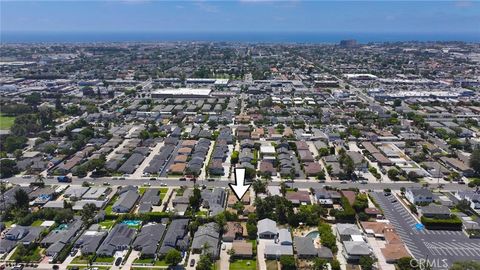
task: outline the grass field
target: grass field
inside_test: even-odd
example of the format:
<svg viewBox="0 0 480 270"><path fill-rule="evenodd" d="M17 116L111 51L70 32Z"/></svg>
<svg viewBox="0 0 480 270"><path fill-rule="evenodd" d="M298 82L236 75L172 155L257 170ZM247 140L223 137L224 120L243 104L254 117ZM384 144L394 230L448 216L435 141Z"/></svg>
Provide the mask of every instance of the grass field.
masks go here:
<svg viewBox="0 0 480 270"><path fill-rule="evenodd" d="M44 222L42 220L36 220L30 225L34 227L38 227Z"/></svg>
<svg viewBox="0 0 480 270"><path fill-rule="evenodd" d="M256 260L246 260L238 259L240 260L235 260L235 261L230 263L230 270L255 270L257 269L256 265L257 266Z"/></svg>
<svg viewBox="0 0 480 270"><path fill-rule="evenodd" d="M95 262L108 263L114 263L112 262L116 259L115 258L111 256L101 257L97 256L99 257L96 257Z"/></svg>
<svg viewBox="0 0 480 270"><path fill-rule="evenodd" d="M9 130L12 125L13 125L15 118L16 117L9 116L5 116L1 114L0 115L0 130Z"/></svg>
<svg viewBox="0 0 480 270"><path fill-rule="evenodd" d="M100 221L99 225L106 229L108 229L112 228L116 221L117 220L105 220L101 222Z"/></svg>

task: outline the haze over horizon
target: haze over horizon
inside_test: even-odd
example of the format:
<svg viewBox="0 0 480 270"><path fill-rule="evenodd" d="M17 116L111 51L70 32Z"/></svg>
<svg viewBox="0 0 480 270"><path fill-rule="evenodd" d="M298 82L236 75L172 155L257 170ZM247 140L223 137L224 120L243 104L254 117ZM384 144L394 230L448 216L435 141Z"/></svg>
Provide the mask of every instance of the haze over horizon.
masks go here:
<svg viewBox="0 0 480 270"><path fill-rule="evenodd" d="M226 1L167 1L125 0L116 1L1 1L1 31L4 41L10 41L19 36L35 39L49 33L74 35L81 34L120 33L138 35L149 33L180 33L206 39L223 39L219 37L206 36L206 34L245 33L256 35L263 33L282 33L293 34L324 33L328 34L349 33L363 33L387 35L397 35L392 40L418 38L423 34L439 40L465 39L478 41L475 37L480 35L480 3L468 0L432 2L434 1L382 1L276 1L254 0ZM184 41L187 36L177 38Z"/></svg>

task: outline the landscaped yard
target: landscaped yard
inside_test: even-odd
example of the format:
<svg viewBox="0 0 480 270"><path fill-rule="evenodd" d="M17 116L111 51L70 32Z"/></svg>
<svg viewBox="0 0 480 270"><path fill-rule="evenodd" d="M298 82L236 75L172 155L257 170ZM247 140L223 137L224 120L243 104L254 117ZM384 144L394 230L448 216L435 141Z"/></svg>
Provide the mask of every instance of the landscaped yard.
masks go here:
<svg viewBox="0 0 480 270"><path fill-rule="evenodd" d="M44 222L42 220L36 220L30 225L34 227L38 227Z"/></svg>
<svg viewBox="0 0 480 270"><path fill-rule="evenodd" d="M1 114L0 115L0 130L9 130L12 125L13 125L15 118L16 117L10 116L5 116Z"/></svg>
<svg viewBox="0 0 480 270"><path fill-rule="evenodd" d="M116 221L117 220L105 220L101 222L100 221L99 225L106 229L108 229L112 228Z"/></svg>
<svg viewBox="0 0 480 270"><path fill-rule="evenodd" d="M168 266L168 264L163 260L158 260L156 261L155 261L154 265L157 266Z"/></svg>
<svg viewBox="0 0 480 270"><path fill-rule="evenodd" d="M110 256L104 257L102 257L98 256L97 258L96 256L95 262L109 263L113 263L113 262L115 258Z"/></svg>
<svg viewBox="0 0 480 270"><path fill-rule="evenodd" d="M230 263L230 270L255 270L257 269L257 265L256 260L250 260L240 259Z"/></svg>
<svg viewBox="0 0 480 270"><path fill-rule="evenodd" d="M20 249L20 245L19 247L17 247L14 253L11 257L13 260L21 262L37 262L41 260L42 258L42 248L38 246L33 248L31 248L25 247L24 249Z"/></svg>
<svg viewBox="0 0 480 270"><path fill-rule="evenodd" d="M71 269L75 267L77 267L81 270L94 269L103 270L107 270L111 268L107 266L95 266L94 268L90 268L86 266L85 267L81 266L80 267L76 266L69 265L68 267L67 265L67 269ZM144 269L146 268L142 268L140 269Z"/></svg>
<svg viewBox="0 0 480 270"><path fill-rule="evenodd" d="M71 263L74 264L88 264L91 258L93 258L94 255L88 255L90 256L85 255L82 255L75 257L72 261Z"/></svg>
<svg viewBox="0 0 480 270"><path fill-rule="evenodd" d="M153 264L154 262L155 261L151 258L139 258L135 259L133 263L136 264Z"/></svg>

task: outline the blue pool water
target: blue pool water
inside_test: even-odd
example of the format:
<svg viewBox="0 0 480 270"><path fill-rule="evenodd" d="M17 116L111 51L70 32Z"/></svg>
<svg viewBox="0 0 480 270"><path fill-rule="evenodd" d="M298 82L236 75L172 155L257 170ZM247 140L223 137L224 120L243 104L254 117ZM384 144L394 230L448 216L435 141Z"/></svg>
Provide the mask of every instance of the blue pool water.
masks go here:
<svg viewBox="0 0 480 270"><path fill-rule="evenodd" d="M122 223L127 225L130 226L135 227L140 226L142 221L140 220L125 220L123 221L122 222Z"/></svg>
<svg viewBox="0 0 480 270"><path fill-rule="evenodd" d="M310 232L305 236L312 239L316 239L319 235L319 232L317 231L312 231Z"/></svg>

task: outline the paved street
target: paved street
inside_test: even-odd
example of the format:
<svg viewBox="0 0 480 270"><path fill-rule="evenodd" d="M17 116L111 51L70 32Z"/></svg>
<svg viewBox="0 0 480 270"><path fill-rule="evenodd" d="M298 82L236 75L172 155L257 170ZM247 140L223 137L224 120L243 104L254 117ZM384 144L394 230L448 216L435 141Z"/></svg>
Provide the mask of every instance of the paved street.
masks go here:
<svg viewBox="0 0 480 270"><path fill-rule="evenodd" d="M461 231L431 230L417 230L415 226L418 222L407 209L399 202L391 203L392 196L386 196L381 192L370 192L382 209L386 218L390 221L412 254L417 259L426 259L435 261L436 267L433 269L446 269L443 266L443 258L450 266L454 261L467 260L478 260L480 257L480 240L476 239L470 239Z"/></svg>
<svg viewBox="0 0 480 270"><path fill-rule="evenodd" d="M84 182L91 182L96 185L102 185L106 183L113 186L116 185L123 186L130 185L134 185L138 186L147 183L152 186L159 187L166 184L168 187L187 186L194 186L194 181L180 181L175 178L159 178L155 181L150 181L149 178L137 178L139 179L128 178L124 180L114 180L110 177L96 178L80 178L74 177L71 183L58 183L57 178L49 179L45 179L45 184L68 185L80 185ZM422 185L418 183L406 182L378 183L369 183L365 184L357 183L342 183L339 181L324 183L320 183L316 181L305 179L296 179L292 185L297 188L303 189L316 188L321 188L327 186L338 188L356 188L364 190L382 190L386 188L389 188L393 190L400 190L401 187L409 188L414 187L421 187ZM24 178L19 176L3 179L3 181L8 181L11 183L26 185L34 181L34 178ZM199 180L197 183L205 184L208 187L227 187L230 182L225 180L208 182ZM443 190L467 190L470 188L466 185L461 185L454 183L444 184ZM272 181L269 185L278 185L281 183ZM430 184L430 188L436 188L438 184Z"/></svg>

